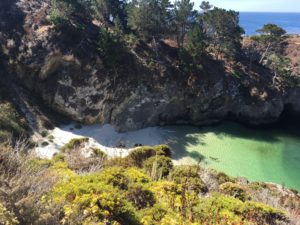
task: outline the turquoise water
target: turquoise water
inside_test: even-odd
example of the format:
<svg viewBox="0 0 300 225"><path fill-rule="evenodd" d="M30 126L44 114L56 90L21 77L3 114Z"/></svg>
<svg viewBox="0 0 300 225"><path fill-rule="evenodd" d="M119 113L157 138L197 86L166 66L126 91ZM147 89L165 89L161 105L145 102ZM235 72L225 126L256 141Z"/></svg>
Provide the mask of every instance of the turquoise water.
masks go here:
<svg viewBox="0 0 300 225"><path fill-rule="evenodd" d="M188 126L173 126L164 128L168 131L168 141L174 152L173 156L176 163L183 164L201 163L203 165L226 173L233 176L240 176L245 177L252 181L275 182L300 191L300 129L296 128L275 129L256 129L248 128L238 124L227 122L220 125L211 127L200 128Z"/></svg>
<svg viewBox="0 0 300 225"><path fill-rule="evenodd" d="M252 35L256 34L256 30L260 28L265 24L270 23L276 24L282 27L286 30L288 34L300 34L300 13L272 13L250 12L241 12L240 15L240 22L241 26L245 29L246 35Z"/></svg>

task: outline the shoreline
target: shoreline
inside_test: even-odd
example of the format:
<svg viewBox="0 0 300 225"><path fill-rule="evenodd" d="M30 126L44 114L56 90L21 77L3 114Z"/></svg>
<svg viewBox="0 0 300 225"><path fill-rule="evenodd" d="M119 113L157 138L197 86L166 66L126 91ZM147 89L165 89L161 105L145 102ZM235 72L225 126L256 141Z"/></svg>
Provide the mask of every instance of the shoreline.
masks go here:
<svg viewBox="0 0 300 225"><path fill-rule="evenodd" d="M300 37L300 31L299 33L292 34L288 34L284 35L288 37L286 38L296 38ZM259 35L258 33L256 34L249 35L247 34L242 35L243 38L249 38Z"/></svg>
<svg viewBox="0 0 300 225"><path fill-rule="evenodd" d="M261 166L260 154L257 150L261 149L261 154L269 154L272 148L274 151L274 156L279 155L283 152L282 147L286 143L290 143L289 146L299 145L299 142L291 142L295 138L300 136L300 133L286 127L273 127L274 130L264 129L258 129L255 136L250 127L229 121L217 126L206 126L202 127L192 126L178 126L152 127L124 133L119 133L110 125L84 125L78 129L78 124L74 123L49 131L49 135L54 137L53 142L43 148L41 145L47 138L40 139L40 146L35 149L37 157L50 159L56 154L60 153L60 148L74 138L88 138L89 140L81 149L82 156L89 157L92 149L97 148L106 153L109 158L118 157L125 157L133 150L137 148L135 144L140 144L144 146L153 146L163 144L169 145L172 150L172 160L175 165L181 165L202 164L207 168L211 168L225 173L234 176L246 177L248 180L277 183L285 183L294 188L299 186L289 181L281 180L286 176L281 174L277 177L273 177L272 172ZM242 162L245 154L255 164L249 164L246 170ZM264 165L275 163L279 169L278 158L274 157L275 158L264 163ZM253 174L249 172L249 166L258 173ZM294 177L298 167L297 165L291 173ZM265 171L269 174L266 178L260 171ZM292 164L294 159L288 158L291 162ZM236 145L240 147L235 148L231 147ZM236 170L237 166L241 170ZM241 171L238 173L231 171ZM295 151L291 150L293 155Z"/></svg>
<svg viewBox="0 0 300 225"><path fill-rule="evenodd" d="M72 139L88 137L89 139L88 143L85 149L92 148L99 148L104 152L110 157L124 157L128 154L130 150L134 149L136 144L139 144L152 146L166 143L164 129L160 127L151 127L142 129L135 131L131 131L123 133L120 133L114 130L112 126L107 124L83 125L80 129L76 128L76 124L72 123L71 124L55 128L54 130L50 131L48 136L54 136L53 143L48 141L47 137L40 140L39 142L39 146L34 149L38 157L45 158L52 158L54 155L59 153L62 146L68 143ZM42 146L42 142L48 142L48 146ZM119 145L126 146L121 148L116 146L121 146Z"/></svg>

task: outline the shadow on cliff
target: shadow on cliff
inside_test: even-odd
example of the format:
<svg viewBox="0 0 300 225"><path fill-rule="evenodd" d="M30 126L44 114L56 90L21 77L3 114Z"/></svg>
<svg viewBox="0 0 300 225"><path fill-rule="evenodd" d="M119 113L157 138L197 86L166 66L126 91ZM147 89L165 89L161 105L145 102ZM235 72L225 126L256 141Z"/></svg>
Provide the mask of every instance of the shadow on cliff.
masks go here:
<svg viewBox="0 0 300 225"><path fill-rule="evenodd" d="M18 48L20 44L24 31L25 15L22 11L17 4L19 0L0 0L0 30L2 34L0 38L0 44L2 47L0 50L0 61L1 79L9 78L10 80L13 76L7 76L5 71L8 64L9 57L3 52L5 48L10 47L7 45L14 45L14 49L9 49L9 55L17 54ZM11 43L8 42L9 39Z"/></svg>
<svg viewBox="0 0 300 225"><path fill-rule="evenodd" d="M0 16L1 20L0 27L2 32L5 33L11 33L18 32L22 31L22 29L24 22L25 15L24 14L20 9L17 4L19 0L1 0L0 3Z"/></svg>

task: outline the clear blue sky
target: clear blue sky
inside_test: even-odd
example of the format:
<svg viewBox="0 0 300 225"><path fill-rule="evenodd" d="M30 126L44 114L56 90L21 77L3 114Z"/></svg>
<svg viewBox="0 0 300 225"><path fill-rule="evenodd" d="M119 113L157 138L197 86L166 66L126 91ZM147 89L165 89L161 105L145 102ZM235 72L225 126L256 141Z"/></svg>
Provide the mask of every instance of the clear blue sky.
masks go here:
<svg viewBox="0 0 300 225"><path fill-rule="evenodd" d="M300 0L210 0L209 2L215 6L222 8L228 9L232 9L237 11L256 12L300 12ZM198 9L200 4L203 0L195 0L195 8Z"/></svg>

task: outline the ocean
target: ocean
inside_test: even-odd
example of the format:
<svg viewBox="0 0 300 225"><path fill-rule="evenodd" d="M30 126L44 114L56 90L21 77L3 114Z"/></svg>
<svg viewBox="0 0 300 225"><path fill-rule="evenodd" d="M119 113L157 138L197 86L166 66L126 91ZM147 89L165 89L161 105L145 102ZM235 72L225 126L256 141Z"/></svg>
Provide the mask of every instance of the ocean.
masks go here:
<svg viewBox="0 0 300 225"><path fill-rule="evenodd" d="M246 35L254 35L256 34L256 30L260 28L265 24L270 23L276 24L282 27L286 30L288 34L300 34L300 13L272 13L252 12L241 12L240 15L240 25L245 29Z"/></svg>

